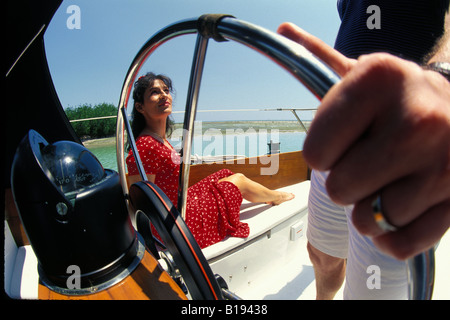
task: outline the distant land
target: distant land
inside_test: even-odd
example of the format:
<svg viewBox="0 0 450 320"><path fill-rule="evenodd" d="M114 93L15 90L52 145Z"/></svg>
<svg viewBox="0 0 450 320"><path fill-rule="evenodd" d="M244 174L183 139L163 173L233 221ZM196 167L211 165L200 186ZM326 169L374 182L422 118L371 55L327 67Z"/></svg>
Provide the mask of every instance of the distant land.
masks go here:
<svg viewBox="0 0 450 320"><path fill-rule="evenodd" d="M302 132L304 131L298 121L292 120L272 120L274 121L266 120L244 120L240 121L201 121L202 133L207 130L212 128L221 130L225 132L226 129L242 129L245 131L251 128L256 130L263 129L277 129L281 132L286 131L297 131ZM175 129L184 127L182 123L175 123ZM303 121L303 123L307 129L312 121Z"/></svg>

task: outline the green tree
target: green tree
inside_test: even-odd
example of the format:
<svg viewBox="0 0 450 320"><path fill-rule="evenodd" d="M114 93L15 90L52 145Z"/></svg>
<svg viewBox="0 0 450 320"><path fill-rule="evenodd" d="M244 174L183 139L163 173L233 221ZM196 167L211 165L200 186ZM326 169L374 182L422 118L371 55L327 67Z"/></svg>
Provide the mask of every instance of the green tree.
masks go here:
<svg viewBox="0 0 450 320"><path fill-rule="evenodd" d="M111 118L109 119L100 119L80 121L71 123L77 135L82 139L91 138L91 139L111 136L115 134L116 124L116 118ZM65 110L67 117L71 120L87 119L108 116L117 116L117 107L112 104L103 103L96 105L85 104L77 107L70 107Z"/></svg>

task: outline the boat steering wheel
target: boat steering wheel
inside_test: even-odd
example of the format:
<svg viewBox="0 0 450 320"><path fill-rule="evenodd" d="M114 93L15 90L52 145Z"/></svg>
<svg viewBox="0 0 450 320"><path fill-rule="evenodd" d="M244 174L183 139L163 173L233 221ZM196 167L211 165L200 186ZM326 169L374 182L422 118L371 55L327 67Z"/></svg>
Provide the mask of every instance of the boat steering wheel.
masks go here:
<svg viewBox="0 0 450 320"><path fill-rule="evenodd" d="M301 82L319 99L323 98L330 88L340 80L339 76L325 64L302 46L282 36L258 26L235 18L229 15L215 14L207 14L195 19L184 20L170 25L158 32L148 40L138 53L132 63L125 79L120 99L117 126L117 144L118 166L125 195L133 204L139 216L143 214L149 218L164 241L187 285L193 299L222 299L221 289L199 247L183 220L185 213L193 128L207 45L210 39L220 42L231 40L242 44L265 55L285 69ZM173 38L188 34L198 34L190 77L183 130L189 134L184 138L181 154L184 158L180 168L180 196L178 200L179 210L175 208L159 188L148 181L136 148L126 112L127 103L135 80L144 62L160 45ZM409 293L411 299L430 299L434 280L434 250L427 251L409 260ZM134 153L139 172L143 181L135 184L128 189L125 170L124 155L124 131L126 127L129 143Z"/></svg>

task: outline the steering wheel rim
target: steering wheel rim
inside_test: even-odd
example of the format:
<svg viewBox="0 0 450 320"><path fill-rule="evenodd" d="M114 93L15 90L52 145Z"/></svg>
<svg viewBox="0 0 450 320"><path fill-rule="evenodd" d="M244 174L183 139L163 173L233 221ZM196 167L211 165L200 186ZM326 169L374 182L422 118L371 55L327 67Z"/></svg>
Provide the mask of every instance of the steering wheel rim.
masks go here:
<svg viewBox="0 0 450 320"><path fill-rule="evenodd" d="M223 300L221 290L209 265L201 250L192 234L177 210L170 200L159 187L148 181L141 181L134 184L130 187L130 199L138 215L143 214L148 217L153 225L156 229L173 258L186 283L192 298L197 300Z"/></svg>
<svg viewBox="0 0 450 320"><path fill-rule="evenodd" d="M119 111L117 121L117 138L116 142L118 166L124 192L127 197L128 188L124 166L124 126L128 128L128 138L132 149L136 150L134 139L130 130L126 112L127 102L132 90L133 84L144 62L159 46L171 39L185 34L198 34L192 67L183 129L188 133L188 137L184 137L182 153L185 157L180 169L180 182L181 190L178 203L182 217L184 217L186 201L193 128L201 79L208 40L211 38L219 42L230 40L240 43L261 53L285 69L301 82L313 94L320 100L334 84L340 81L340 77L328 66L318 59L304 47L282 36L258 26L235 18L229 15L209 14L197 18L189 19L174 23L159 31L144 44L132 63L125 79L119 103ZM432 294L434 279L434 248L407 261L409 292L409 298L416 300L430 299ZM137 155L136 162L142 179L147 180L141 161Z"/></svg>

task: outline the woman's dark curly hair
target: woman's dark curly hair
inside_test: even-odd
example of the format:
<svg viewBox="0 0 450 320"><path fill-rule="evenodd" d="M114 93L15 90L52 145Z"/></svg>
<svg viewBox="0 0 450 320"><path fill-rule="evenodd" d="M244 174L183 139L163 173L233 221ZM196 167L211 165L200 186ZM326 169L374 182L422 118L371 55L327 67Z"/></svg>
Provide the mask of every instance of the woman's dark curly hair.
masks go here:
<svg viewBox="0 0 450 320"><path fill-rule="evenodd" d="M162 80L172 94L173 92L172 80L168 77L162 74L157 75L151 72L150 72L145 75L140 77L134 84L133 98L134 102L134 107L132 111L132 122L131 127L133 135L135 139L139 136L143 129L145 128L146 124L144 116L137 110L136 105L138 103L144 104L144 94L147 88L153 84L155 80ZM170 137L173 131L174 122L169 115L166 124L166 136Z"/></svg>

